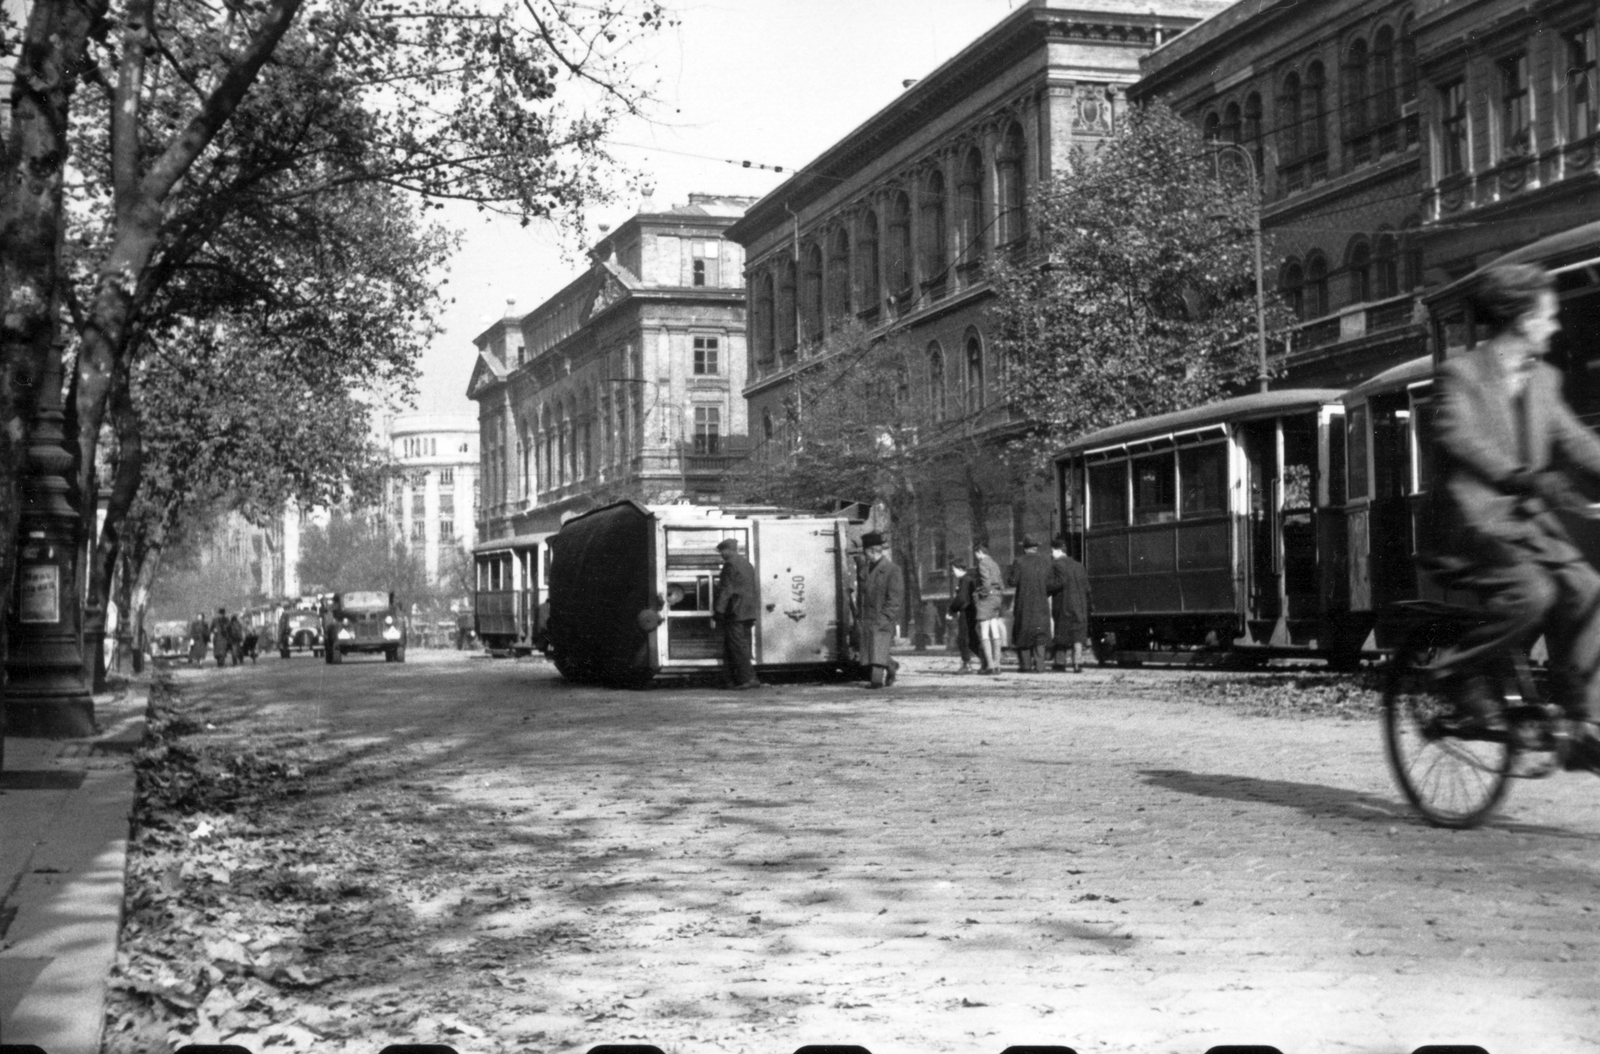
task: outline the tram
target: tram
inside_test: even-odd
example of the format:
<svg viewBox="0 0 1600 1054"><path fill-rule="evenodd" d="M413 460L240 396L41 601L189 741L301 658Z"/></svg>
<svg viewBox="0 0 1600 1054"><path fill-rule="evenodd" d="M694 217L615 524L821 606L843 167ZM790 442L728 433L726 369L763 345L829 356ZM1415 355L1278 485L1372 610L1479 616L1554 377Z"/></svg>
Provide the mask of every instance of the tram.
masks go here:
<svg viewBox="0 0 1600 1054"><path fill-rule="evenodd" d="M475 584L473 622L475 634L490 654L499 656L526 655L542 647L542 613L547 600L550 556L548 543L551 533L539 533L487 541L474 547Z"/></svg>
<svg viewBox="0 0 1600 1054"><path fill-rule="evenodd" d="M843 517L817 517L689 505L645 505L626 500L571 519L550 539L548 644L561 675L573 681L638 687L660 674L714 673L722 664L722 632L713 625L715 582L722 566L717 544L732 538L755 567L762 594L762 608L753 630L752 655L758 670L827 671L853 667L857 660L852 617L855 559L864 522Z"/></svg>

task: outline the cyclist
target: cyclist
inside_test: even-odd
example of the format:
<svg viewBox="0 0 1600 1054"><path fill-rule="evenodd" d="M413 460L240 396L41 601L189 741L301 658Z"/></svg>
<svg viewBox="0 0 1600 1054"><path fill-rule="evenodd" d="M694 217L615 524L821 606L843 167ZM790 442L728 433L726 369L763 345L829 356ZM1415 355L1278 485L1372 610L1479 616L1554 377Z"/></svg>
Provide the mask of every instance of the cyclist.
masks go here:
<svg viewBox="0 0 1600 1054"><path fill-rule="evenodd" d="M1560 372L1541 360L1560 325L1552 275L1532 265L1506 265L1487 270L1467 293L1475 318L1492 334L1470 351L1446 360L1438 372L1434 438L1442 472L1440 554L1450 583L1476 592L1489 618L1471 629L1440 659L1439 668L1448 672L1457 710L1450 722L1458 735L1492 732L1497 722L1487 683L1476 670L1476 662L1505 646L1524 643L1542 627L1551 651L1551 669L1562 683L1556 695L1576 723L1569 767L1600 771L1600 736L1593 721L1600 716L1600 576L1577 549L1552 510L1585 504L1568 479L1600 485L1600 440L1578 420L1562 397Z"/></svg>

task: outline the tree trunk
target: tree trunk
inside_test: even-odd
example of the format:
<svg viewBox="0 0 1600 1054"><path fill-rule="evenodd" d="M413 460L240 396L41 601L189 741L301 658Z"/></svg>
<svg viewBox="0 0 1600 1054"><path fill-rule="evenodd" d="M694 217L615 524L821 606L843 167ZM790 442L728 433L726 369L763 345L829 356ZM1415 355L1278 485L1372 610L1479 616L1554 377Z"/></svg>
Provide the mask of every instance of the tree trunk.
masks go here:
<svg viewBox="0 0 1600 1054"><path fill-rule="evenodd" d="M84 652L96 692L105 690L105 662L103 640L108 605L119 555L123 550L122 535L128 512L138 492L143 468L142 436L129 385L130 368L126 358L115 367L110 398L117 443L115 470L104 519L95 538L92 534L93 546L89 563L84 611L84 631L87 639L96 643ZM125 608L119 610L119 623L128 616ZM86 527L93 528L91 517Z"/></svg>
<svg viewBox="0 0 1600 1054"><path fill-rule="evenodd" d="M132 582L129 600L130 609L133 613L133 623L136 641L144 639L144 628L150 593L159 570L164 549L161 540L147 540L140 548L140 553L137 557L130 554L128 576ZM141 650L136 655L143 655Z"/></svg>
<svg viewBox="0 0 1600 1054"><path fill-rule="evenodd" d="M39 399L40 385L58 330L58 319L64 173L67 160L68 115L91 26L105 14L103 1L35 0L30 10L15 65L8 126L0 174L0 628L7 624L14 583L28 437ZM7 647L0 644L0 665L6 659Z"/></svg>

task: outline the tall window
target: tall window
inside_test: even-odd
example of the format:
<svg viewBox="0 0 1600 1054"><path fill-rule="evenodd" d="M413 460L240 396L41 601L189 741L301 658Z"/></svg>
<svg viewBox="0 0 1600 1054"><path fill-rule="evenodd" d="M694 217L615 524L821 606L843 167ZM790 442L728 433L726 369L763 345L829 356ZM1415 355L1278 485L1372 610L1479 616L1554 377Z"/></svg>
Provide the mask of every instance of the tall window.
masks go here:
<svg viewBox="0 0 1600 1054"><path fill-rule="evenodd" d="M713 376L720 373L719 349L719 338L712 336L693 336L693 358L692 367L694 376Z"/></svg>
<svg viewBox="0 0 1600 1054"><path fill-rule="evenodd" d="M756 281L754 332L756 359L761 362L771 361L775 354L774 333L775 311L775 283L770 271L759 276Z"/></svg>
<svg viewBox="0 0 1600 1054"><path fill-rule="evenodd" d="M1399 248L1400 254L1400 291L1412 291L1422 284L1422 252L1416 234L1419 223L1418 219L1414 216L1406 218L1401 227Z"/></svg>
<svg viewBox="0 0 1600 1054"><path fill-rule="evenodd" d="M716 407L696 406L694 410L693 452L699 455L714 455L720 452L720 408Z"/></svg>
<svg viewBox="0 0 1600 1054"><path fill-rule="evenodd" d="M1599 132L1596 92L1596 29L1592 24L1567 35L1564 39L1567 66L1564 87L1567 115L1567 135L1569 143Z"/></svg>
<svg viewBox="0 0 1600 1054"><path fill-rule="evenodd" d="M942 172L935 168L928 176L923 185L919 206L920 218L919 235L922 281L927 284L933 296L938 297L944 293L947 250L945 181Z"/></svg>
<svg viewBox="0 0 1600 1054"><path fill-rule="evenodd" d="M943 420L947 412L945 370L945 363L941 347L936 341L928 345L929 394L929 408L934 420Z"/></svg>
<svg viewBox="0 0 1600 1054"><path fill-rule="evenodd" d="M861 218L857 248L857 290L860 313L869 314L878 308L881 298L879 279L881 261L878 218L875 211L867 210Z"/></svg>
<svg viewBox="0 0 1600 1054"><path fill-rule="evenodd" d="M1394 235L1388 231L1380 233L1376 245L1373 262L1373 280L1375 296L1379 299L1384 299L1398 295L1401 291L1398 243Z"/></svg>
<svg viewBox="0 0 1600 1054"><path fill-rule="evenodd" d="M823 304L823 265L821 248L814 242L808 245L803 254L803 269L801 283L800 316L801 333L804 339L813 340L820 339L823 332L824 309Z"/></svg>
<svg viewBox="0 0 1600 1054"><path fill-rule="evenodd" d="M1398 117L1398 99L1396 91L1396 58L1394 36L1391 27L1385 26L1380 28L1374 38L1372 60L1373 116L1377 123L1386 124Z"/></svg>
<svg viewBox="0 0 1600 1054"><path fill-rule="evenodd" d="M1243 118L1243 134L1253 153L1258 179L1264 175L1264 168L1263 106L1260 93L1251 93L1246 97Z"/></svg>
<svg viewBox="0 0 1600 1054"><path fill-rule="evenodd" d="M1327 261L1321 253L1314 251L1308 255L1305 266L1304 293L1304 310L1306 318L1320 318L1330 313Z"/></svg>
<svg viewBox="0 0 1600 1054"><path fill-rule="evenodd" d="M796 268L793 258L786 256L778 265L778 276L774 313L774 342L779 351L792 351L796 344Z"/></svg>
<svg viewBox="0 0 1600 1054"><path fill-rule="evenodd" d="M842 226L835 229L829 241L829 253L827 265L827 320L830 325L837 326L846 320L851 311L850 284L851 249L849 232Z"/></svg>
<svg viewBox="0 0 1600 1054"><path fill-rule="evenodd" d="M1304 290L1305 279L1303 266L1297 261L1291 260L1285 266L1281 274L1279 286L1280 293L1298 319L1307 319Z"/></svg>
<svg viewBox="0 0 1600 1054"><path fill-rule="evenodd" d="M1304 117L1307 123L1302 138L1307 154L1319 154L1327 150L1326 113L1326 89L1324 67L1320 62L1313 62L1308 66L1304 83Z"/></svg>
<svg viewBox="0 0 1600 1054"><path fill-rule="evenodd" d="M453 487L453 469L446 468L439 470L439 485L441 489L446 488Z"/></svg>
<svg viewBox="0 0 1600 1054"><path fill-rule="evenodd" d="M692 240L690 244L691 260L691 282L693 286L719 285L718 273L719 243L715 240Z"/></svg>
<svg viewBox="0 0 1600 1054"><path fill-rule="evenodd" d="M982 242L984 231L983 169L981 154L974 148L968 151L962 163L957 189L958 228L960 238L960 263L965 266L977 265L982 257Z"/></svg>
<svg viewBox="0 0 1600 1054"><path fill-rule="evenodd" d="M896 193L891 201L889 213L886 271L889 297L899 303L910 304L912 289L911 218L910 197L902 191Z"/></svg>
<svg viewBox="0 0 1600 1054"><path fill-rule="evenodd" d="M1025 151L1025 143L1021 127L1013 121L1004 135L996 164L997 184L997 198L999 207L998 228L998 244L1011 245L1022 242L1026 238L1025 192L1023 175Z"/></svg>
<svg viewBox="0 0 1600 1054"><path fill-rule="evenodd" d="M762 415L763 439L769 441L774 437L775 431L775 426L770 408L763 408Z"/></svg>
<svg viewBox="0 0 1600 1054"><path fill-rule="evenodd" d="M985 399L984 384L984 368L982 344L976 334L969 334L966 343L966 386L967 410L969 414L975 413L983 407Z"/></svg>
<svg viewBox="0 0 1600 1054"><path fill-rule="evenodd" d="M1224 141L1234 144L1240 144L1242 140L1242 123L1241 110L1238 103L1234 102L1228 104L1225 109L1221 127L1221 136Z"/></svg>
<svg viewBox="0 0 1600 1054"><path fill-rule="evenodd" d="M1346 51L1343 70L1344 78L1344 103L1349 132L1352 136L1364 134L1371 125L1371 89L1369 81L1369 60L1367 44L1364 39L1355 39Z"/></svg>
<svg viewBox="0 0 1600 1054"><path fill-rule="evenodd" d="M455 540L454 524L452 520L441 520L439 523L439 540L441 544L450 543Z"/></svg>
<svg viewBox="0 0 1600 1054"><path fill-rule="evenodd" d="M1527 55L1523 53L1500 61L1497 66L1499 72L1501 93L1500 112L1500 143L1502 156L1527 154L1532 148L1531 117Z"/></svg>
<svg viewBox="0 0 1600 1054"><path fill-rule="evenodd" d="M1215 111L1210 111L1203 120L1203 137L1208 142L1217 142L1222 140L1222 123L1219 114Z"/></svg>
<svg viewBox="0 0 1600 1054"><path fill-rule="evenodd" d="M1442 85L1439 89L1441 120L1440 128L1439 177L1446 177L1467 171L1468 149L1468 125L1467 98L1464 80L1459 79Z"/></svg>
<svg viewBox="0 0 1600 1054"><path fill-rule="evenodd" d="M1292 72L1285 80L1280 98L1280 147L1283 162L1292 163L1300 158L1302 151L1302 97L1300 77Z"/></svg>
<svg viewBox="0 0 1600 1054"><path fill-rule="evenodd" d="M1355 304L1363 303L1372 299L1371 249L1365 237L1357 237L1352 242L1347 254L1347 270L1349 277L1349 302Z"/></svg>

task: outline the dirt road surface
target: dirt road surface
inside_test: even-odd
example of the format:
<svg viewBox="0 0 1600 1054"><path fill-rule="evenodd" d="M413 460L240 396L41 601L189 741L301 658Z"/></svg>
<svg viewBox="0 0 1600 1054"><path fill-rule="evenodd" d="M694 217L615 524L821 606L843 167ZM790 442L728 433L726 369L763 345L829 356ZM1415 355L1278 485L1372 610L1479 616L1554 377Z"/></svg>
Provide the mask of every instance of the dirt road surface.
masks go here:
<svg viewBox="0 0 1600 1054"><path fill-rule="evenodd" d="M418 652L407 665L269 660L254 668L178 672L176 709L195 725L176 741L248 777L248 756L278 765L276 780L226 812L160 812L130 886L130 917L106 1050L131 1050L159 1026L171 1037L275 1049L375 1051L387 1042L445 1042L467 1052L582 1050L602 1042L649 1042L672 1054L790 1051L804 1043L860 1043L875 1053L1000 1050L1009 1044L1058 1043L1086 1052L1199 1053L1216 1043L1271 1043L1287 1054L1408 1052L1425 1043L1475 1043L1491 1051L1600 1052L1600 780L1575 774L1517 786L1494 824L1471 833L1431 830L1408 815L1385 769L1376 721L1252 716L1195 691L1193 676L1144 671L961 678L946 657L910 658L896 688L872 693L848 684L786 685L748 693L675 686L626 693L566 686L546 663Z"/></svg>

